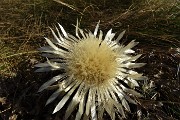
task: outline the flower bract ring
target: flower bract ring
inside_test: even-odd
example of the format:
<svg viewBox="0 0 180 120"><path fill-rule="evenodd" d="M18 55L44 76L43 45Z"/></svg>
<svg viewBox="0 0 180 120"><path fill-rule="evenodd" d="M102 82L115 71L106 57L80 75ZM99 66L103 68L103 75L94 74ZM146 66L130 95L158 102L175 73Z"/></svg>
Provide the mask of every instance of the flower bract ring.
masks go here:
<svg viewBox="0 0 180 120"><path fill-rule="evenodd" d="M34 66L39 67L35 72L44 72L56 70L62 71L58 75L46 82L40 87L39 92L43 91L52 85L56 84L58 88L49 98L46 103L46 105L50 103L56 99L62 91L65 94L56 106L53 113L55 113L62 109L67 103L68 105L63 119L68 119L68 118L76 108L77 112L75 116L75 120L79 120L81 119L86 120L90 119L95 120L101 120L105 112L109 115L112 120L115 120L116 116L123 118L127 117L126 116L124 110L130 111L130 107L128 103L137 104L133 97L141 97L142 95L134 90L134 88L139 86L138 81L147 79L146 77L134 71L134 68L142 67L146 63L134 63L141 55L141 54L134 55L134 50L131 49L139 43L132 40L129 44L125 45L119 43L125 32L120 33L116 40L114 37L116 33L112 33L112 28L104 36L102 31L98 30L99 26L99 21L93 33L90 31L86 32L79 28L78 21L75 30L75 36L72 35L66 32L63 27L59 24L56 28L56 32L51 29L52 34L54 38L52 39L45 38L49 46L42 47L40 50L47 59L46 63L40 63Z"/></svg>

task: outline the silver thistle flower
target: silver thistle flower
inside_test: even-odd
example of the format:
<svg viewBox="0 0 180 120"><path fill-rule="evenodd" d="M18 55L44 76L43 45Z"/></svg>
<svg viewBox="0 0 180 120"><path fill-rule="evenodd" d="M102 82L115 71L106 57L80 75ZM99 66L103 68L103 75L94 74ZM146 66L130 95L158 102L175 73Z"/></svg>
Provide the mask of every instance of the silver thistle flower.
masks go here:
<svg viewBox="0 0 180 120"><path fill-rule="evenodd" d="M133 40L127 46L119 44L119 41L123 36L125 32L124 30L116 39L113 39L116 33L112 33L112 29L109 30L103 40L103 32L98 30L99 26L99 22L97 25L93 33L89 31L90 32L85 32L78 27L78 23L77 21L76 30L76 37L66 32L62 26L58 24L59 29L56 27L57 34L50 28L53 35L55 39L52 40L45 38L49 46L43 47L39 49L44 53L43 56L47 57L47 61L44 63L40 63L34 66L39 67L35 72L44 72L54 70L63 70L64 72L54 77L45 83L40 87L39 92L40 92L52 85L56 83L60 87L48 98L46 105L50 103L58 97L61 92L65 92L66 93L54 109L53 114L60 110L69 101L70 101L65 114L65 118L66 120L77 107L78 111L75 118L77 120L83 119L86 120L90 118L94 120L103 118L103 113L106 111L110 115L111 119L115 120L115 114L119 114L119 112L122 117L126 117L123 109L130 111L130 106L129 108L128 102L135 104L136 103L131 96L141 97L141 94L133 90L136 86L139 86L137 81L146 79L146 77L130 69L133 68L137 68L142 66L146 63L135 63L134 61L138 59L141 55L134 56L130 53L136 52L131 49L138 43ZM125 87L122 83L123 82L129 86L129 88ZM58 30L60 29L62 33ZM72 98L72 100L68 99Z"/></svg>

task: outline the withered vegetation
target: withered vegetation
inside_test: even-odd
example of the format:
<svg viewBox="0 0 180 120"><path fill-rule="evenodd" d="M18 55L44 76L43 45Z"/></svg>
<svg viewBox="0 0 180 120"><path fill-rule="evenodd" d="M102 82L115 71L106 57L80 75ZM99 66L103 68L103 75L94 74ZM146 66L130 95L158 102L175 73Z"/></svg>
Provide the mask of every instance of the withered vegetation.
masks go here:
<svg viewBox="0 0 180 120"><path fill-rule="evenodd" d="M144 98L138 99L137 98L138 106L132 106L132 111L128 115L128 119L137 120L149 120L154 119L173 120L180 119L180 31L180 2L176 0L114 0L113 2L110 0L0 0L0 82L0 119L7 120L43 120L61 120L64 110L54 115L51 114L56 103L54 103L48 106L44 106L48 97L51 93L48 91L41 93L37 93L38 88L53 75L57 73L48 73L40 74L34 73L34 64L42 60L37 50L40 46L44 46L46 44L43 36L51 36L49 26L53 28L59 22L68 31L73 34L76 32L72 24L76 24L77 17L81 23L80 27L83 28L93 30L96 24L99 20L101 21L100 26L103 31L105 31L111 28L118 33L119 33L126 29L126 34L121 42L125 44L132 39L136 39L139 43L134 50L144 55L137 61L148 63L142 68L138 69L139 72L144 73L149 79L141 83L141 87L136 89L144 95ZM110 117L105 114L103 119L107 119ZM72 113L71 119L75 118Z"/></svg>

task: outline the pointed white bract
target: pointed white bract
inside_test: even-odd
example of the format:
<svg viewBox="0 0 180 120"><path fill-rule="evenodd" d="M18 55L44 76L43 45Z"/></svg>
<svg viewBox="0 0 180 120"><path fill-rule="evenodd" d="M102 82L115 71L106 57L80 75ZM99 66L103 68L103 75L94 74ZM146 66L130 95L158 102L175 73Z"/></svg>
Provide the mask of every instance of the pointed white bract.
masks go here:
<svg viewBox="0 0 180 120"><path fill-rule="evenodd" d="M46 89L53 84L57 84L59 87L49 98L46 103L46 105L49 104L57 98L61 92L65 93L62 98L56 106L53 113L60 111L66 104L68 105L64 116L65 120L69 118L69 117L76 108L77 110L75 120L79 120L81 119L85 120L89 119L94 120L102 119L105 111L107 112L112 120L115 120L117 115L116 114L121 115L121 119L126 117L124 110L131 112L128 102L136 105L135 97L142 97L142 95L134 90L134 88L139 86L138 81L147 79L148 78L134 71L134 68L142 67L146 63L135 63L135 61L142 55L140 54L134 56L132 53L136 52L131 49L139 43L133 40L127 45L123 45L119 43L126 31L122 31L116 39L114 39L115 33L113 33L111 28L103 38L103 32L99 28L100 20L95 28L94 33L90 31L88 33L79 28L78 20L75 29L75 36L72 35L66 32L64 28L58 22L58 27L55 28L56 32L50 29L55 39L52 40L45 38L49 46L43 47L39 49L43 53L42 56L46 57L47 61L44 63L40 63L34 66L39 67L35 72L45 72L53 70L58 70L61 72L59 74L43 84L38 91L40 92Z"/></svg>

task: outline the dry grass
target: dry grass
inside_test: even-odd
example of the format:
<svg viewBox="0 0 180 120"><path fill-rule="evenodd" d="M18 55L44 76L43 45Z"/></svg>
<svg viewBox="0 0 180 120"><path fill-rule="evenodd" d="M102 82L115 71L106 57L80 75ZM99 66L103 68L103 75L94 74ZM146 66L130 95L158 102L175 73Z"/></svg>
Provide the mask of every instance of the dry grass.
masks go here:
<svg viewBox="0 0 180 120"><path fill-rule="evenodd" d="M49 120L54 118L58 120L57 116L51 114L54 105L48 106L44 108L45 101L49 93L37 94L36 91L43 82L42 80L46 80L54 73L44 74L36 74L35 75L33 65L41 59L36 49L45 44L44 36L50 36L49 26L53 26L58 22L62 24L67 30L74 34L74 28L71 24L76 24L77 17L81 23L81 28L93 29L98 20L102 20L100 26L103 31L111 28L119 33L126 28L127 32L123 40L125 41L135 39L140 42L139 48L136 48L138 52L144 55L140 60L142 62L147 62L148 64L144 69L138 70L149 77L149 81L142 83L142 90L138 90L144 94L145 98L137 101L139 101L139 106L133 110L128 119L180 119L180 109L179 86L180 82L179 78L180 64L180 54L179 50L180 44L180 37L179 33L180 29L180 2L177 0L116 0L113 1L109 0L72 0L0 0L0 65L0 119L8 120L10 118L14 120L19 119L34 119L38 120L45 119ZM134 111L140 110L143 114L140 116ZM153 83L155 86L150 87Z"/></svg>

